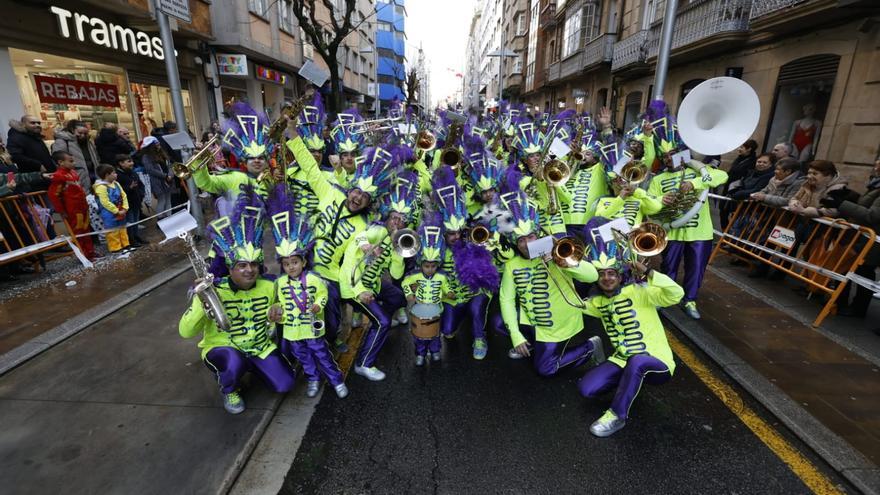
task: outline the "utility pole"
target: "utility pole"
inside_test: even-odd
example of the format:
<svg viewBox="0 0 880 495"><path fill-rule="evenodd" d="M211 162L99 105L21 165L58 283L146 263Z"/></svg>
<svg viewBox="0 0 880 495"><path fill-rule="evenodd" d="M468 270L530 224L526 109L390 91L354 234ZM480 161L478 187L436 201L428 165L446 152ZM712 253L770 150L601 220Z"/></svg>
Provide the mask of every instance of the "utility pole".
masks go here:
<svg viewBox="0 0 880 495"><path fill-rule="evenodd" d="M176 53L168 16L158 8L158 3L154 1L154 7L165 55L164 59L168 78L174 116L179 132L186 132L187 128L186 116L183 103L180 81L176 58ZM187 181L188 194L190 203L190 212L197 222L199 234L203 234L205 225L203 214L197 199L197 187L192 176ZM188 160L190 150L181 150L184 163Z"/></svg>
<svg viewBox="0 0 880 495"><path fill-rule="evenodd" d="M668 71L674 26L675 24L678 0L667 0L660 39L657 64L655 72L655 79L652 100L664 100L664 88Z"/></svg>

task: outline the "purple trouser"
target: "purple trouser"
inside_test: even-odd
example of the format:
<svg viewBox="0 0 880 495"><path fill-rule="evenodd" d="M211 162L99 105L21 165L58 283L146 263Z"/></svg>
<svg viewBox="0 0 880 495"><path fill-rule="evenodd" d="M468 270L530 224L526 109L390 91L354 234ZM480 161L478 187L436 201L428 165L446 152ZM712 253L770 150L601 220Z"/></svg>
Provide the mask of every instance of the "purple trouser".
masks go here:
<svg viewBox="0 0 880 495"><path fill-rule="evenodd" d="M402 290L391 283L383 279L380 291L375 297L373 302L366 305L361 303L359 299L348 300L353 306L367 316L371 323L370 327L365 336L357 355L356 365L363 367L372 367L387 338L391 325L391 317L401 308L406 307L406 300Z"/></svg>
<svg viewBox="0 0 880 495"><path fill-rule="evenodd" d="M459 324L469 315L471 320L472 333L474 339L486 339L485 331L488 312L489 295L481 294L477 294L468 301L454 306L444 302L444 310L441 319L441 331L443 335L452 335L456 330Z"/></svg>
<svg viewBox="0 0 880 495"><path fill-rule="evenodd" d="M441 340L439 336L427 339L420 338L413 336L413 340L416 356L425 356L429 352L435 354L441 352Z"/></svg>
<svg viewBox="0 0 880 495"><path fill-rule="evenodd" d="M320 381L320 374L324 375L328 382L333 386L343 383L344 379L339 367L334 359L328 343L323 337L292 341L285 339L281 339L281 352L288 359L296 359L302 366L303 373L308 381Z"/></svg>
<svg viewBox="0 0 880 495"><path fill-rule="evenodd" d="M324 308L325 334L324 339L334 347L335 344L341 319L341 305L339 283L330 280L324 279L327 289L327 302Z"/></svg>
<svg viewBox="0 0 880 495"><path fill-rule="evenodd" d="M654 385L663 384L672 377L665 363L647 354L639 354L629 358L625 367L621 368L612 362L607 361L587 372L578 384L581 394L585 397L594 398L610 390L616 386L617 388L611 404L611 409L620 419L626 419L630 408L644 382Z"/></svg>
<svg viewBox="0 0 880 495"><path fill-rule="evenodd" d="M695 301L712 251L712 240L703 241L669 241L663 255L662 272L676 281L679 264L684 258L684 277L685 301Z"/></svg>
<svg viewBox="0 0 880 495"><path fill-rule="evenodd" d="M223 394L227 394L235 391L239 388L241 379L245 372L250 371L259 376L272 391L284 393L292 389L295 382L295 374L291 365L278 351L274 351L265 358L249 356L232 347L215 347L207 353L204 360L207 367L215 373Z"/></svg>
<svg viewBox="0 0 880 495"><path fill-rule="evenodd" d="M555 375L562 368L570 365L575 367L585 363L591 358L594 349L593 343L589 340L576 344L571 344L572 338L559 342L538 342L534 340L534 326L520 326L520 331L533 346L531 353L534 367L539 375L547 377Z"/></svg>

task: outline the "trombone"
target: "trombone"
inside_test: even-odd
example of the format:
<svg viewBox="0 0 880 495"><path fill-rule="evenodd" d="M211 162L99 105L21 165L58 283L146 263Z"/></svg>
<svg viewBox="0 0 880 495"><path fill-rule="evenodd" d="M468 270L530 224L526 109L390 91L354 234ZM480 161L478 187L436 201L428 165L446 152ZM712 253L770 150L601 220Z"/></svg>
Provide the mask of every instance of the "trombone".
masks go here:
<svg viewBox="0 0 880 495"><path fill-rule="evenodd" d="M547 184L548 188L549 200L548 213L552 215L557 213L559 209L559 202L556 188L564 186L571 177L571 167L563 161L554 159L545 164L542 170L542 175Z"/></svg>
<svg viewBox="0 0 880 495"><path fill-rule="evenodd" d="M386 118L378 119L360 121L349 124L347 127L356 129L351 131L352 134L361 134L379 131L382 130L389 130L393 128L393 123L401 119L401 117L390 117ZM384 124L374 128L367 127L371 124L375 124L378 123L382 123Z"/></svg>
<svg viewBox="0 0 880 495"><path fill-rule="evenodd" d="M555 264L562 264L569 268L576 267L584 257L585 253L585 244L575 237L565 237L560 239L554 239L554 246L550 254ZM548 277L553 283L562 296L564 301L569 305L578 309L583 309L587 306L581 298L577 295L576 288L571 280L567 278L565 280L567 289L574 293L578 302L573 302L566 293L566 292L553 275L548 264L542 256L540 261L548 272Z"/></svg>
<svg viewBox="0 0 880 495"><path fill-rule="evenodd" d="M185 163L178 162L172 164L171 168L175 176L182 180L188 180L195 171L207 166L209 160L213 159L213 155L215 151L213 147L218 144L219 134L213 137L195 154Z"/></svg>
<svg viewBox="0 0 880 495"><path fill-rule="evenodd" d="M628 234L624 234L616 229L612 229L612 234L616 242L620 245L626 247L630 254L630 264L634 264L648 258L658 255L663 252L668 243L666 230L659 224L652 222L643 222L631 230Z"/></svg>
<svg viewBox="0 0 880 495"><path fill-rule="evenodd" d="M640 161L635 160L629 162L621 168L619 175L620 178L625 181L628 186L635 187L646 179L648 175L648 167Z"/></svg>

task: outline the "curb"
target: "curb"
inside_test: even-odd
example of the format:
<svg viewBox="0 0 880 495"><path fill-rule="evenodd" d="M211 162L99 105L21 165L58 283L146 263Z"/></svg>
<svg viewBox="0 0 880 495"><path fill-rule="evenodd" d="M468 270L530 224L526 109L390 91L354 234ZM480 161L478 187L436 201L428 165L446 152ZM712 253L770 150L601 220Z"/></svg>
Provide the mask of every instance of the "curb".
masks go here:
<svg viewBox="0 0 880 495"><path fill-rule="evenodd" d="M0 356L0 377L13 369L53 347L127 305L137 298L153 290L189 269L189 261L184 261L162 271L127 289L106 301L71 318L52 329L24 343L12 350Z"/></svg>
<svg viewBox="0 0 880 495"><path fill-rule="evenodd" d="M864 493L870 495L880 495L880 469L872 463L840 437L830 430L794 401L790 397L702 328L699 324L676 309L664 309L660 311L664 318L711 358L734 380L780 420L787 427L842 476Z"/></svg>

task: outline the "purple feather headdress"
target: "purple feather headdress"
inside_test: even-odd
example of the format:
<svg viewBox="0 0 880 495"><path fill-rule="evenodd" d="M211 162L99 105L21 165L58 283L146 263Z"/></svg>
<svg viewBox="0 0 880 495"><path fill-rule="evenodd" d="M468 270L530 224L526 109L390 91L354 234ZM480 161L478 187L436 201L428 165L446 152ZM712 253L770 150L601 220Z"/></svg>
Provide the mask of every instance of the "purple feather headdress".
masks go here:
<svg viewBox="0 0 880 495"><path fill-rule="evenodd" d="M351 188L356 188L370 195L374 201L380 201L383 195L388 193L390 187L392 176L398 165L395 160L395 156L391 152L379 147L366 149L365 159L357 164L351 183Z"/></svg>
<svg viewBox="0 0 880 495"><path fill-rule="evenodd" d="M390 193L384 197L379 207L379 211L382 218L386 218L392 212L396 212L404 216L408 223L411 219L418 191L418 176L413 172L404 170L396 174L390 189Z"/></svg>
<svg viewBox="0 0 880 495"><path fill-rule="evenodd" d="M351 108L342 113L337 114L337 119L333 124L334 126L331 135L337 153L357 153L364 147L364 133L359 131L360 126L353 125L364 120L357 108Z"/></svg>
<svg viewBox="0 0 880 495"><path fill-rule="evenodd" d="M455 172L447 164L438 168L434 173L432 180L433 194L432 192L433 201L439 211L442 215L445 228L452 231L458 231L465 228L467 219L467 213L465 197L463 191L457 181L455 176Z"/></svg>
<svg viewBox="0 0 880 495"><path fill-rule="evenodd" d="M262 243L263 229L264 205L262 199L252 190L245 191L239 196L231 217L222 217L209 223L209 234L216 249L223 254L227 266L231 266L240 261L245 261L262 263L263 259Z"/></svg>
<svg viewBox="0 0 880 495"><path fill-rule="evenodd" d="M311 105L305 106L302 111L297 117L297 131L309 149L314 150L322 150L324 147L323 130L326 119L326 115L321 95L316 91Z"/></svg>
<svg viewBox="0 0 880 495"><path fill-rule="evenodd" d="M302 256L308 264L314 242L314 237L307 218L296 213L296 208L292 197L289 193L286 184L279 184L273 188L267 201L267 208L272 224L272 231L275 241L276 252L279 257Z"/></svg>
<svg viewBox="0 0 880 495"><path fill-rule="evenodd" d="M236 102L229 109L230 118L226 119L222 125L222 139L223 147L236 156L239 160L244 161L250 158L264 157L271 153L274 143L269 139L268 132L269 123L268 118L264 112L257 112L246 103L242 102Z"/></svg>
<svg viewBox="0 0 880 495"><path fill-rule="evenodd" d="M620 272L622 280L621 285L629 282L631 273L628 265L624 260L627 255L627 246L621 246L615 241L605 242L599 234L597 229L611 220L603 217L593 217L584 227L583 234L586 241L585 245L586 259L598 269L614 269Z"/></svg>

